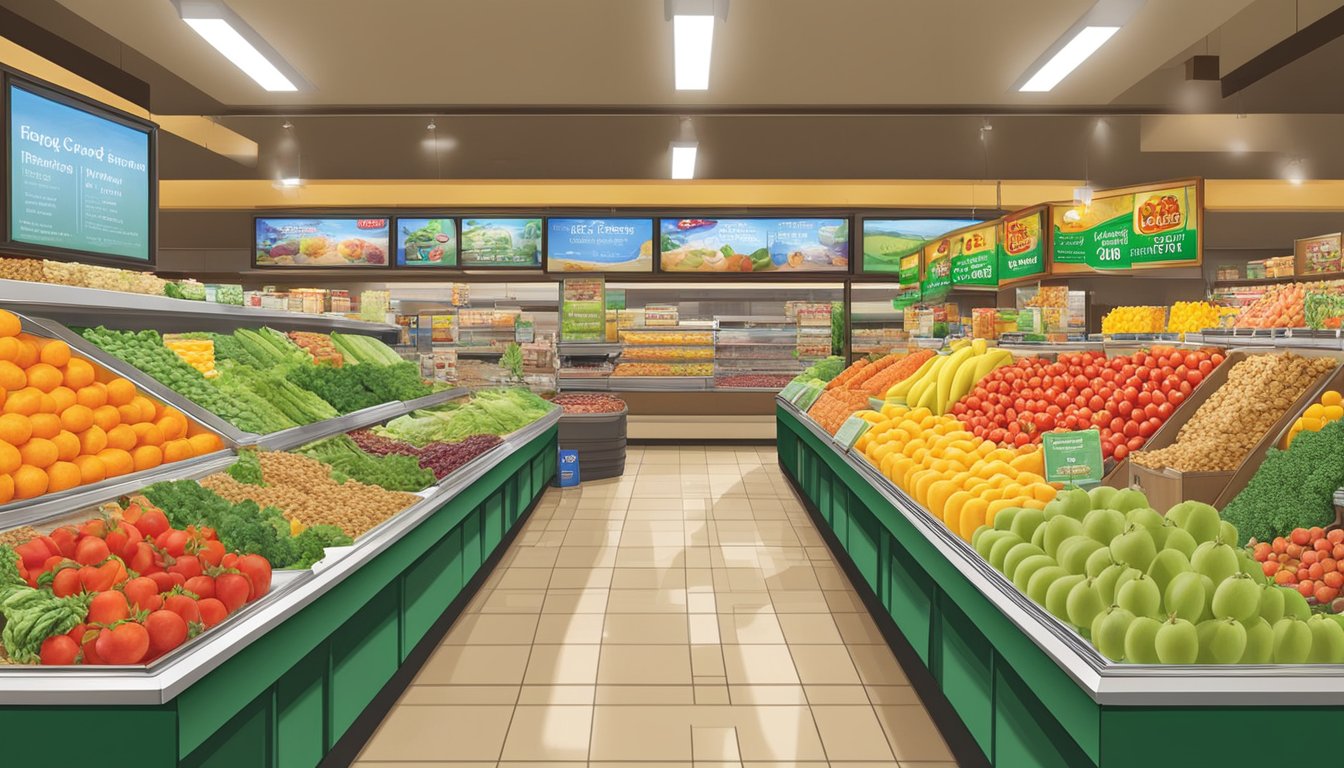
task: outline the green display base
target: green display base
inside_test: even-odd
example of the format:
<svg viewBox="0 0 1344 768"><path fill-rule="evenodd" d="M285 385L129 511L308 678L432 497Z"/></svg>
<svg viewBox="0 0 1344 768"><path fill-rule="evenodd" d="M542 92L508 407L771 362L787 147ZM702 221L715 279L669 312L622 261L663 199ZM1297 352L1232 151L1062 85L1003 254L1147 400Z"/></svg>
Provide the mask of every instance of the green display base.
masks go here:
<svg viewBox="0 0 1344 768"><path fill-rule="evenodd" d="M503 460L426 519L420 525L311 604L261 636L175 698L159 706L0 706L0 743L5 744L5 765L53 766L81 753L105 765L270 767L315 766L325 761L348 764L379 718L363 716L371 704L383 710L427 654L421 642L441 635L481 582L495 558L545 490L557 467L557 429L552 427Z"/></svg>
<svg viewBox="0 0 1344 768"><path fill-rule="evenodd" d="M907 661L924 665L959 723L939 722L946 734L969 733L980 762L1011 768L1042 766L1065 768L1186 768L1193 765L1269 765L1282 761L1282 734L1329 727L1344 714L1344 704L1303 706L1103 706L1001 612L886 499L827 442L814 435L790 410L777 409L779 463L830 535L825 537L862 592L870 592L869 607L880 625L890 621L914 656L894 642L893 649ZM1310 686L1309 678L1284 677L1284 686ZM935 720L948 711L931 705Z"/></svg>

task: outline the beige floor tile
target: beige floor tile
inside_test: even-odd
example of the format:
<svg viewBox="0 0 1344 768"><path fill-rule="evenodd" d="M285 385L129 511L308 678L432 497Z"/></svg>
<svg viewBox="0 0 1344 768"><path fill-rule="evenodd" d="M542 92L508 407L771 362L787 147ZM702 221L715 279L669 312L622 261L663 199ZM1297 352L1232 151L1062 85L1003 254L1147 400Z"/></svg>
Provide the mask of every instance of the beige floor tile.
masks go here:
<svg viewBox="0 0 1344 768"><path fill-rule="evenodd" d="M554 548L520 547L514 546L506 563L508 568L551 568L556 564L557 552Z"/></svg>
<svg viewBox="0 0 1344 768"><path fill-rule="evenodd" d="M716 705L730 705L729 687L725 685L697 684L694 688L694 703L699 706Z"/></svg>
<svg viewBox="0 0 1344 768"><path fill-rule="evenodd" d="M528 685L557 685L561 684L590 685L596 681L600 646L592 645L535 645L532 650L523 682Z"/></svg>
<svg viewBox="0 0 1344 768"><path fill-rule="evenodd" d="M880 644L886 641L869 615L851 613L849 614L833 614L831 617L845 643L850 645L865 644Z"/></svg>
<svg viewBox="0 0 1344 768"><path fill-rule="evenodd" d="M617 549L612 547L561 547L554 562L556 568L609 568L614 567Z"/></svg>
<svg viewBox="0 0 1344 768"><path fill-rule="evenodd" d="M623 532L620 538L620 545L632 547L679 547L687 544L683 530L649 530L647 531ZM653 522L676 522L674 521L649 521ZM709 544L706 540L703 544Z"/></svg>
<svg viewBox="0 0 1344 768"><path fill-rule="evenodd" d="M717 614L707 613L703 614L693 613L688 615L689 642L693 644L719 644L721 640Z"/></svg>
<svg viewBox="0 0 1344 768"><path fill-rule="evenodd" d="M621 531L611 530L569 530L564 535L562 541L564 546L582 546L605 547L619 546L623 537Z"/></svg>
<svg viewBox="0 0 1344 768"><path fill-rule="evenodd" d="M717 608L717 595L710 593L688 593L687 598L687 609L689 613L706 614L712 614L716 612Z"/></svg>
<svg viewBox="0 0 1344 768"><path fill-rule="evenodd" d="M680 565L684 566L686 553L684 545L679 542L673 545L656 547L633 547L622 546L618 548L614 565L619 568L668 568Z"/></svg>
<svg viewBox="0 0 1344 768"><path fill-rule="evenodd" d="M505 761L500 761L495 768L588 768L588 761L556 761L552 760L536 761L515 761L507 760ZM456 768L455 764L443 767L446 768Z"/></svg>
<svg viewBox="0 0 1344 768"><path fill-rule="evenodd" d="M808 702L804 688L799 685L771 684L767 685L728 685L729 694L732 704L736 706L747 705L776 706L806 706Z"/></svg>
<svg viewBox="0 0 1344 768"><path fill-rule="evenodd" d="M668 706L675 705L683 706L696 704L692 686L680 685L597 685L596 690L596 705L627 705L631 706L662 705Z"/></svg>
<svg viewBox="0 0 1344 768"><path fill-rule="evenodd" d="M666 568L614 568L610 585L613 590L640 589L686 589L686 572L684 568L674 566Z"/></svg>
<svg viewBox="0 0 1344 768"><path fill-rule="evenodd" d="M855 592L851 590L827 590L823 593L832 613L866 613L866 608Z"/></svg>
<svg viewBox="0 0 1344 768"><path fill-rule="evenodd" d="M445 646L438 648L430 657L415 679L415 684L426 685L516 685L521 683L531 648L524 646Z"/></svg>
<svg viewBox="0 0 1344 768"><path fill-rule="evenodd" d="M380 726L359 757L364 760L421 761L446 760L498 760L513 713L512 706L418 706L395 708Z"/></svg>
<svg viewBox="0 0 1344 768"><path fill-rule="evenodd" d="M538 616L534 614L478 614L465 614L456 621L443 641L443 645L528 645L532 644L537 624Z"/></svg>
<svg viewBox="0 0 1344 768"><path fill-rule="evenodd" d="M513 706L519 701L519 685L411 685L398 702L397 706L452 705L490 705Z"/></svg>
<svg viewBox="0 0 1344 768"><path fill-rule="evenodd" d="M686 707L638 706L595 706L589 756L590 764L607 761L626 764L647 761L688 761L692 759L691 730Z"/></svg>
<svg viewBox="0 0 1344 768"><path fill-rule="evenodd" d="M827 757L809 709L804 706L749 706L731 708L742 712L734 712L733 719L737 729L739 747L743 760L823 760Z"/></svg>
<svg viewBox="0 0 1344 768"><path fill-rule="evenodd" d="M609 590L605 589L561 590L552 590L546 592L542 614L558 614L605 613Z"/></svg>
<svg viewBox="0 0 1344 768"><path fill-rule="evenodd" d="M548 568L508 568L501 572L499 582L495 585L495 589L525 590L546 589L550 581L552 570Z"/></svg>
<svg viewBox="0 0 1344 768"><path fill-rule="evenodd" d="M867 692L862 685L804 685L805 691L808 703L812 706L843 705L859 705L872 706Z"/></svg>
<svg viewBox="0 0 1344 768"><path fill-rule="evenodd" d="M910 705L923 706L918 695L910 685L870 685L865 687L870 701L876 706L887 705Z"/></svg>
<svg viewBox="0 0 1344 768"><path fill-rule="evenodd" d="M847 647L853 663L860 677L865 685L908 685L909 681L887 645L851 645Z"/></svg>
<svg viewBox="0 0 1344 768"><path fill-rule="evenodd" d="M724 644L752 645L775 644L785 644L785 637L775 614L762 612L752 613L719 613L718 618L719 634Z"/></svg>
<svg viewBox="0 0 1344 768"><path fill-rule="evenodd" d="M717 550L721 555L725 568L759 568L761 564L759 557L759 547L752 545L718 545Z"/></svg>
<svg viewBox="0 0 1344 768"><path fill-rule="evenodd" d="M684 613L669 614L663 613L611 613L606 616L602 641L607 644L686 644L690 642L687 619Z"/></svg>
<svg viewBox="0 0 1344 768"><path fill-rule="evenodd" d="M743 768L831 768L830 764L824 761L784 761L780 762L776 761L769 762L751 761L743 761ZM837 766L837 768L849 768L849 766ZM888 766L888 768L895 768L895 766Z"/></svg>
<svg viewBox="0 0 1344 768"><path fill-rule="evenodd" d="M755 592L766 591L766 585L763 573L758 567L728 567L714 571L716 591L741 592Z"/></svg>
<svg viewBox="0 0 1344 768"><path fill-rule="evenodd" d="M860 685L860 679L844 645L811 645L789 644L789 649L800 679L804 685Z"/></svg>
<svg viewBox="0 0 1344 768"><path fill-rule="evenodd" d="M507 590L499 589L490 593L481 604L480 612L488 614L535 614L540 612L546 594L545 590Z"/></svg>
<svg viewBox="0 0 1344 768"><path fill-rule="evenodd" d="M714 595L717 603L719 613L773 613L772 596L767 592L757 592L753 593L718 593Z"/></svg>
<svg viewBox="0 0 1344 768"><path fill-rule="evenodd" d="M361 761L351 764L356 768L497 768L498 764L494 760L484 761L413 761L409 762L401 761L388 762L378 761Z"/></svg>
<svg viewBox="0 0 1344 768"><path fill-rule="evenodd" d="M883 728L871 706L813 706L812 711L829 759L833 761L856 760L892 760L892 753L884 734Z"/></svg>
<svg viewBox="0 0 1344 768"><path fill-rule="evenodd" d="M730 685L798 684L799 680L787 646L781 645L759 645L753 646L723 645L723 653L727 678Z"/></svg>
<svg viewBox="0 0 1344 768"><path fill-rule="evenodd" d="M831 613L830 608L823 592L819 590L799 590L795 591L779 591L770 593L770 599L777 613Z"/></svg>
<svg viewBox="0 0 1344 768"><path fill-rule="evenodd" d="M843 640L833 620L829 615L817 614L779 613L777 618L785 639L790 644L809 644L813 645L828 644L842 644Z"/></svg>
<svg viewBox="0 0 1344 768"><path fill-rule="evenodd" d="M953 761L953 756L925 710L920 706L882 706L875 709L877 716L886 734L891 750L899 761Z"/></svg>
<svg viewBox="0 0 1344 768"><path fill-rule="evenodd" d="M686 585L688 592L712 593L714 591L713 578L713 568L693 568L689 567L684 570Z"/></svg>
<svg viewBox="0 0 1344 768"><path fill-rule="evenodd" d="M602 638L604 614L543 614L538 621L535 642L539 644L599 644Z"/></svg>
<svg viewBox="0 0 1344 768"><path fill-rule="evenodd" d="M724 677L725 673L721 645L691 645L692 672L697 680L703 677Z"/></svg>
<svg viewBox="0 0 1344 768"><path fill-rule="evenodd" d="M692 685L692 675L689 645L611 645L602 645L597 681L602 685Z"/></svg>
<svg viewBox="0 0 1344 768"><path fill-rule="evenodd" d="M523 685L518 697L517 704L522 705L590 705L594 704L595 684L586 685Z"/></svg>
<svg viewBox="0 0 1344 768"><path fill-rule="evenodd" d="M606 608L608 614L633 613L671 613L681 615L687 612L687 592L683 589L615 589L610 591Z"/></svg>
<svg viewBox="0 0 1344 768"><path fill-rule="evenodd" d="M550 589L600 589L609 588L613 577L613 568L556 568L551 572Z"/></svg>
<svg viewBox="0 0 1344 768"><path fill-rule="evenodd" d="M740 754L738 746L736 728L732 727L700 727L692 726L692 745L693 757L698 766L704 761L740 761Z"/></svg>
<svg viewBox="0 0 1344 768"><path fill-rule="evenodd" d="M825 590L848 589L852 587L842 571L837 566L813 563L813 573L818 582L821 589Z"/></svg>
<svg viewBox="0 0 1344 768"><path fill-rule="evenodd" d="M766 586L770 591L785 590L819 590L821 586L811 566L806 563L775 568L773 573L767 573L765 577Z"/></svg>
<svg viewBox="0 0 1344 768"><path fill-rule="evenodd" d="M502 753L503 760L545 760L549 761L582 760L587 758L593 708L589 706L518 706L514 712Z"/></svg>

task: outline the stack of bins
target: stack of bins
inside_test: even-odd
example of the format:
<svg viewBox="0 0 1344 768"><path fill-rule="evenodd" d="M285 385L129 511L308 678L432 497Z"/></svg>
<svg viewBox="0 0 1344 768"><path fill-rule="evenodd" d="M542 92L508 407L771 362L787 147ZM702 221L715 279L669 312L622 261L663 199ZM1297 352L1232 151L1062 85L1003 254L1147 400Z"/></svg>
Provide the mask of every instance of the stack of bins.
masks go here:
<svg viewBox="0 0 1344 768"><path fill-rule="evenodd" d="M559 421L559 447L563 450L577 450L579 454L580 476L582 481L594 480L621 476L624 471L626 453L628 407L618 412L591 414L563 413Z"/></svg>

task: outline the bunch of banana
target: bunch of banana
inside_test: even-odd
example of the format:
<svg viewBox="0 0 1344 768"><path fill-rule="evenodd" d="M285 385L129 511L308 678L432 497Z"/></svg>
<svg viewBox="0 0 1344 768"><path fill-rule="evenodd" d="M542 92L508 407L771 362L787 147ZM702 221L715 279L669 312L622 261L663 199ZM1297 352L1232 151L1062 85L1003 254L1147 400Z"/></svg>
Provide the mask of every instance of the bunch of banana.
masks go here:
<svg viewBox="0 0 1344 768"><path fill-rule="evenodd" d="M984 339L963 340L952 343L949 354L941 354L929 360L911 376L890 388L886 394L886 401L902 402L912 408L924 407L939 415L946 413L951 405L966 395L978 381L994 369L1011 363L1013 358L1010 352L1000 349L989 349Z"/></svg>

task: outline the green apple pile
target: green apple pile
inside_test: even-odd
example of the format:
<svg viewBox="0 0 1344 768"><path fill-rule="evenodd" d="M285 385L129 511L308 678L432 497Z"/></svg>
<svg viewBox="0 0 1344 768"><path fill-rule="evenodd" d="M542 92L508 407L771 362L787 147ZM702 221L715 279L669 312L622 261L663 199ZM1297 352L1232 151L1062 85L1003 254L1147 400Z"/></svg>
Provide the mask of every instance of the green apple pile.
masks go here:
<svg viewBox="0 0 1344 768"><path fill-rule="evenodd" d="M1140 490L1102 487L1064 490L1043 509L1005 509L998 512L991 526L982 526L971 536L972 547L1021 591L1051 614L1073 627L1111 661L1139 664L1255 664L1344 663L1344 616L1313 614L1300 592L1270 584L1249 552L1236 546L1240 539L1234 526L1221 519L1215 507L1195 501L1181 502L1162 514L1151 508Z"/></svg>

